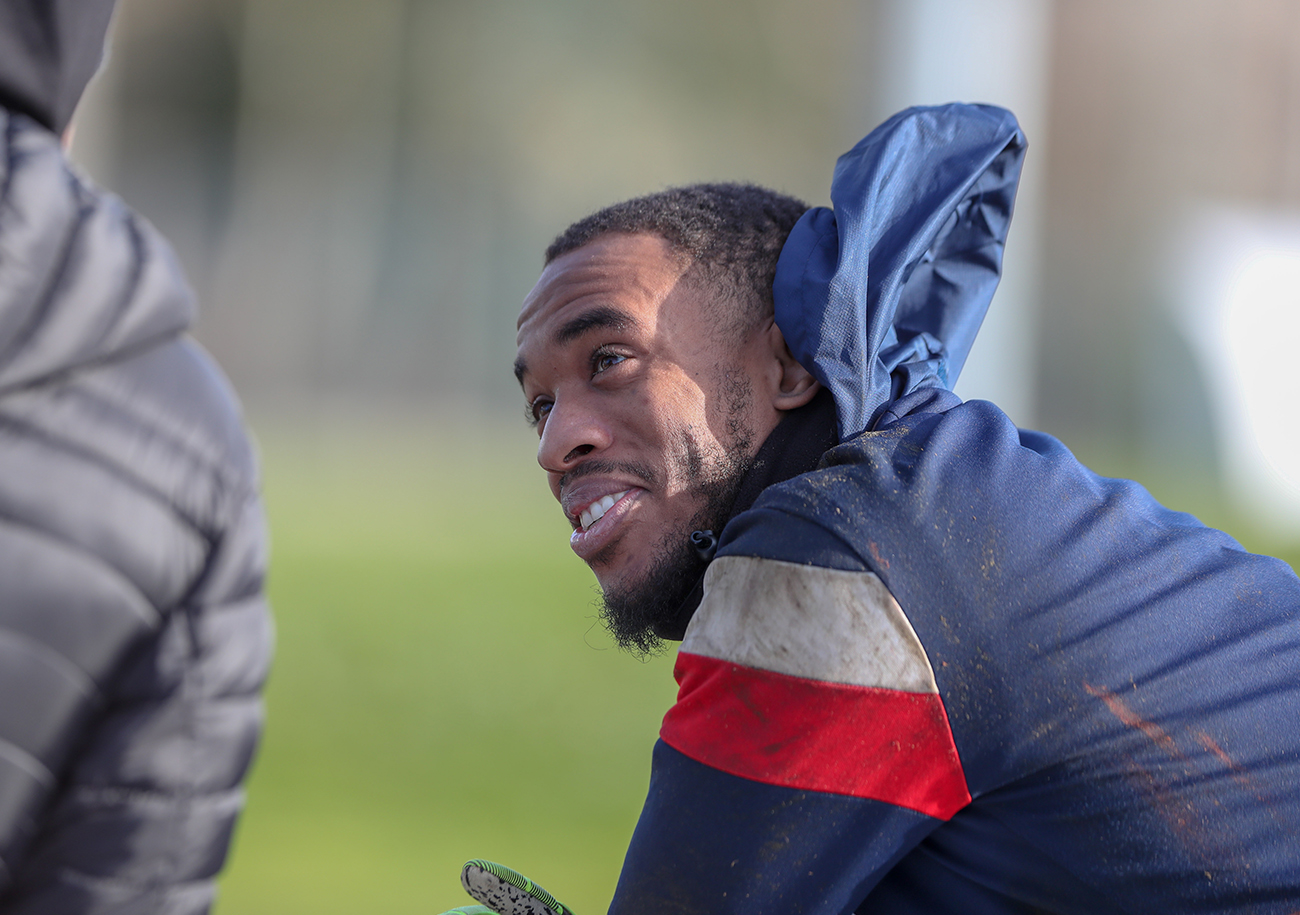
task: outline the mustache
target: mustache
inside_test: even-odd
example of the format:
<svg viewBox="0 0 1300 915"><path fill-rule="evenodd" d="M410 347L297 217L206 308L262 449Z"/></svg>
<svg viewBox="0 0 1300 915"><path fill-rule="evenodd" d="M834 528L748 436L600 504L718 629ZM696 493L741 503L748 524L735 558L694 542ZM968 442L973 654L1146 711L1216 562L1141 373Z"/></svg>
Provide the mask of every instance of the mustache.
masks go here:
<svg viewBox="0 0 1300 915"><path fill-rule="evenodd" d="M561 491L585 476L594 474L617 475L629 475L645 483L647 488L656 488L659 484L658 475L653 468L646 464L638 462L621 462L596 459L583 462L560 477L559 486Z"/></svg>

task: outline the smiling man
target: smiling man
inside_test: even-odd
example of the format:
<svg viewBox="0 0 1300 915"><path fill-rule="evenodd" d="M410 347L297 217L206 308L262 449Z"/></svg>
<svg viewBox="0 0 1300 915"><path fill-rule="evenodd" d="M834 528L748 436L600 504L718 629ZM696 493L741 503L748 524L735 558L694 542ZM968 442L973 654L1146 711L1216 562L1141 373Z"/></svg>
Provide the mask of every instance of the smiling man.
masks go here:
<svg viewBox="0 0 1300 915"><path fill-rule="evenodd" d="M1015 428L993 404L961 401L950 392L996 286L1025 141L1012 117L1001 109L958 105L906 111L885 123L838 162L829 210L748 185L694 185L615 205L575 224L557 239L520 316L516 369L551 488L573 527L572 548L596 573L614 636L636 652L679 638L677 702L664 719L647 797L611 910L617 913L1079 912L1294 912L1300 904L1300 738L1289 724L1300 715L1300 583L1284 563L1247 553L1227 536L1158 505L1135 483L1096 477L1051 437Z"/></svg>
<svg viewBox="0 0 1300 915"><path fill-rule="evenodd" d="M604 593L605 619L622 645L646 652L657 645L656 627L671 625L699 576L698 548L689 540L691 532L721 530L759 447L786 412L810 403L820 386L791 356L772 317L771 280L777 252L806 205L754 187L720 185L676 190L656 198L653 216L637 202L602 213L573 227L550 248L548 265L520 314L517 374L524 389L528 415L540 434L538 459L573 528L572 549L592 567ZM738 250L753 249L750 261L729 270L713 262ZM720 253L692 252L685 238L706 233Z"/></svg>

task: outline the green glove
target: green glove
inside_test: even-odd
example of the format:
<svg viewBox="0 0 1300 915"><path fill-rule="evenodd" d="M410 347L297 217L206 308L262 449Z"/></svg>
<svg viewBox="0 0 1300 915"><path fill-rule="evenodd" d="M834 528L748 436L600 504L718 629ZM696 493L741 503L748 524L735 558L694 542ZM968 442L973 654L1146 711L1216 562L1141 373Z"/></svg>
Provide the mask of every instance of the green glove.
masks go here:
<svg viewBox="0 0 1300 915"><path fill-rule="evenodd" d="M452 911L473 915L488 913L495 915L573 915L572 910L560 903L545 890L514 870L495 863L475 858L464 865L461 875L462 885L470 896L487 907L472 906Z"/></svg>

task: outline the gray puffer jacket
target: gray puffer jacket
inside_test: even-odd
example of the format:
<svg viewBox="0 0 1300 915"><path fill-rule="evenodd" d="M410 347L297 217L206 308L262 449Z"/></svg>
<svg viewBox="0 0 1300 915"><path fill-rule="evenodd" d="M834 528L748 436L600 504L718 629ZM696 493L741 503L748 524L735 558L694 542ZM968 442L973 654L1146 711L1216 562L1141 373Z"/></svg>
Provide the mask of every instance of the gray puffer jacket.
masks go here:
<svg viewBox="0 0 1300 915"><path fill-rule="evenodd" d="M114 197L90 188L68 167L56 135L25 116L0 108L3 157L0 161L0 913L194 913L207 911L243 797L241 785L261 728L260 692L270 657L271 629L262 592L266 545L255 463L233 393L212 360L184 333L194 314L193 300L164 239Z"/></svg>

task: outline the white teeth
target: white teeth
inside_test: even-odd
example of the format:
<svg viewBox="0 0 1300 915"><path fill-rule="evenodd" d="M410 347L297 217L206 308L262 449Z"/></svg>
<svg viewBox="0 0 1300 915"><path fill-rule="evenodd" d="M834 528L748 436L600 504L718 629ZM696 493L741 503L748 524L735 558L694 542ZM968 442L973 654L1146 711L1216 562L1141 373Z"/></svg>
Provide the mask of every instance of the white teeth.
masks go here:
<svg viewBox="0 0 1300 915"><path fill-rule="evenodd" d="M629 491L627 490L618 493L607 495L594 503L581 513L579 520L582 530L586 530L599 519L620 499Z"/></svg>

